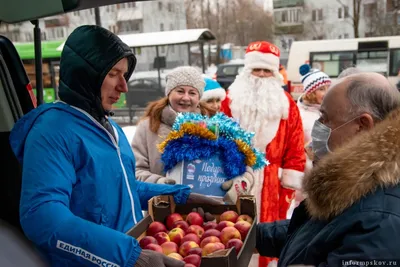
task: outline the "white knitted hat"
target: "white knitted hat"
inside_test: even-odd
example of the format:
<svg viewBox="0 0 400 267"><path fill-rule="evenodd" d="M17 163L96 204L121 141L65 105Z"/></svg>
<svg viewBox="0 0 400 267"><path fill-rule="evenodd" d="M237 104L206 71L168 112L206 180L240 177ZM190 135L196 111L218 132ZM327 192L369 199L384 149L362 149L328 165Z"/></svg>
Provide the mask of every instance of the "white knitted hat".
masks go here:
<svg viewBox="0 0 400 267"><path fill-rule="evenodd" d="M201 98L204 92L205 83L201 73L195 68L190 66L181 66L183 67L178 67L173 70L167 74L166 78L166 82L165 95L168 96L173 89L179 86L191 86L197 89Z"/></svg>

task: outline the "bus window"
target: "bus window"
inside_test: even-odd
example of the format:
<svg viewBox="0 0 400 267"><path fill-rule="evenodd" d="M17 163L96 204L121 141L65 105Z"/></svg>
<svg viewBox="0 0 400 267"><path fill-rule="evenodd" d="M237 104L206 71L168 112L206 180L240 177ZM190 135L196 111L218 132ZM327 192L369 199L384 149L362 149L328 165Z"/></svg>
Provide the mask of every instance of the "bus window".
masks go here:
<svg viewBox="0 0 400 267"><path fill-rule="evenodd" d="M53 77L50 70L51 66L48 62L43 62L42 65L42 71L43 75L42 76L44 95L44 103L48 103L52 102L56 100L56 94L53 87L52 78ZM35 65L32 60L31 60L23 62L24 66L33 89L34 89L34 93L36 94L36 89L35 91L36 85Z"/></svg>
<svg viewBox="0 0 400 267"><path fill-rule="evenodd" d="M338 76L341 71L346 68L353 66L354 62L354 52L331 52L327 53L311 53L311 63L313 68L318 69L324 72L333 78Z"/></svg>
<svg viewBox="0 0 400 267"><path fill-rule="evenodd" d="M362 71L369 72L375 72L380 73L384 75L387 75L389 70L388 67L388 51L364 51L362 52L358 52L357 55L357 60L356 64L358 68Z"/></svg>
<svg viewBox="0 0 400 267"><path fill-rule="evenodd" d="M395 49L391 51L391 56L390 63L391 61L390 68L390 76L398 76L398 75L400 71L400 49Z"/></svg>

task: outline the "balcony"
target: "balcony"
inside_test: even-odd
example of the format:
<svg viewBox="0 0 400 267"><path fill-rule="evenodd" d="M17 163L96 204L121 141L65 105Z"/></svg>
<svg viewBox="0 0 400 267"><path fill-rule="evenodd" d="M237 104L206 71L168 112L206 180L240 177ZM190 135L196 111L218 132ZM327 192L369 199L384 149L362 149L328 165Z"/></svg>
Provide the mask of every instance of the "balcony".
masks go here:
<svg viewBox="0 0 400 267"><path fill-rule="evenodd" d="M304 25L303 23L300 23L296 24L287 24L275 25L275 34L278 35L297 34L302 34L304 31Z"/></svg>
<svg viewBox="0 0 400 267"><path fill-rule="evenodd" d="M303 13L304 11L302 7L290 7L288 8L284 8L276 10L274 10L274 17L275 29L279 32L295 31L293 32L295 33L302 32L303 28Z"/></svg>
<svg viewBox="0 0 400 267"><path fill-rule="evenodd" d="M273 8L276 9L284 8L295 7L304 7L304 0L274 0L273 3Z"/></svg>
<svg viewBox="0 0 400 267"><path fill-rule="evenodd" d="M44 20L45 28L52 28L65 27L69 27L70 21L69 22L69 17L66 15L61 15L57 16L49 17Z"/></svg>
<svg viewBox="0 0 400 267"><path fill-rule="evenodd" d="M119 9L117 13L117 21L123 21L138 20L142 20L143 18L143 13L141 9L137 8L132 8L134 9Z"/></svg>

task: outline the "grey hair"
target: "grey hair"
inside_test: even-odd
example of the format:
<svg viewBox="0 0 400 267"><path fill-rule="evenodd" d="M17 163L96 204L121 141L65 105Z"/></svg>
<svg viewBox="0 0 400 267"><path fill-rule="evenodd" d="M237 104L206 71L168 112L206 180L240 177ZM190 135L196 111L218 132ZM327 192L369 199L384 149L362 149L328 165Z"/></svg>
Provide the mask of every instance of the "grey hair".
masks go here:
<svg viewBox="0 0 400 267"><path fill-rule="evenodd" d="M384 120L389 113L400 106L400 93L396 89L388 83L384 84L367 79L348 77L351 79L347 89L347 94L350 104L349 112L347 117L358 115L365 112L371 115L376 122Z"/></svg>
<svg viewBox="0 0 400 267"><path fill-rule="evenodd" d="M353 74L359 73L363 72L361 70L355 67L350 67L345 69L339 74L338 79L340 79L344 77L346 77Z"/></svg>

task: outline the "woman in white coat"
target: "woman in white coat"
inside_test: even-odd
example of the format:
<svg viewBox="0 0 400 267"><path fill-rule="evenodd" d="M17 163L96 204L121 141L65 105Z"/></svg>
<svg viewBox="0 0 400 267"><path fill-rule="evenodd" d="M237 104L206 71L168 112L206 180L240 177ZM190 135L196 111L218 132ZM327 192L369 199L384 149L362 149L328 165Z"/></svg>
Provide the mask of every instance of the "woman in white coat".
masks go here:
<svg viewBox="0 0 400 267"><path fill-rule="evenodd" d="M325 73L317 69L313 69L307 64L300 66L300 73L302 76L302 81L304 89L304 93L300 96L297 103L300 113L302 120L304 133L305 143L305 150L307 162L306 163L306 172L312 168L312 162L313 158L311 146L311 132L315 121L319 119L320 115L320 107L323 99L331 83L330 77ZM302 199L301 194L296 194L297 202Z"/></svg>

